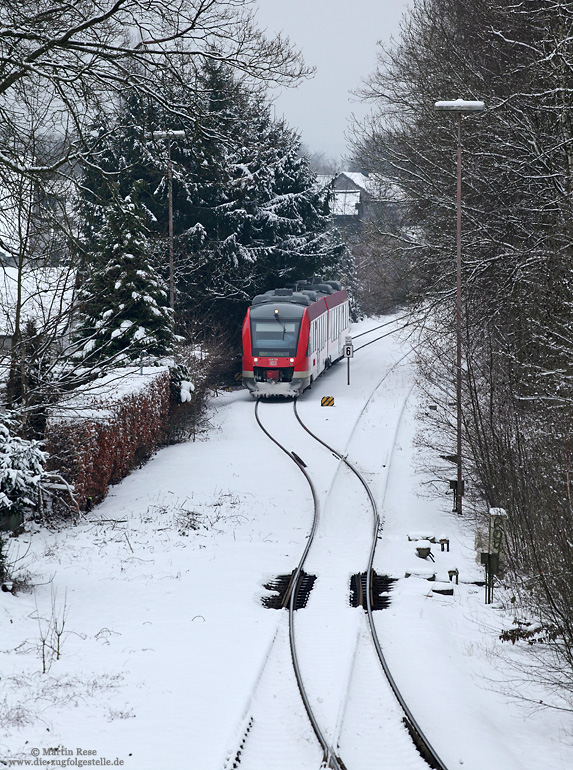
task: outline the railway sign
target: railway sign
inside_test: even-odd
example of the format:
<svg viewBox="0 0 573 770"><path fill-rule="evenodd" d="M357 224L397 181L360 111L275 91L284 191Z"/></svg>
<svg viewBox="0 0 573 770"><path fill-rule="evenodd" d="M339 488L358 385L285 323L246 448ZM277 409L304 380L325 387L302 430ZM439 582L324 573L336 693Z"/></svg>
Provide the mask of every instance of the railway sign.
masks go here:
<svg viewBox="0 0 573 770"><path fill-rule="evenodd" d="M347 361L347 385L350 385L350 360L354 354L352 339L349 334L346 338L344 348L344 356Z"/></svg>
<svg viewBox="0 0 573 770"><path fill-rule="evenodd" d="M325 396L321 398L321 406L334 406L334 397L329 396Z"/></svg>
<svg viewBox="0 0 573 770"><path fill-rule="evenodd" d="M490 508L489 533L489 551L481 554L481 561L484 565L486 574L485 597L486 604L490 604L493 600L494 575L499 574L500 568L500 560L503 556L505 545L505 529L508 516L506 511L501 508Z"/></svg>

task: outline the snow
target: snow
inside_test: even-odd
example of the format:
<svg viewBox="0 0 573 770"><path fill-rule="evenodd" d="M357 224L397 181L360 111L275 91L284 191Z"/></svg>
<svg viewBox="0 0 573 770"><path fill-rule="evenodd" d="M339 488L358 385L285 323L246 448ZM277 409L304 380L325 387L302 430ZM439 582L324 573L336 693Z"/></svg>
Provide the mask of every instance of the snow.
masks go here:
<svg viewBox="0 0 573 770"><path fill-rule="evenodd" d="M139 341L145 339L149 336L147 331L144 327L140 326L138 326L138 327L133 335L133 339L137 341Z"/></svg>
<svg viewBox="0 0 573 770"><path fill-rule="evenodd" d="M195 389L195 387L190 381L182 380L180 384L180 399L182 403L186 402L190 402L192 398L192 393Z"/></svg>
<svg viewBox="0 0 573 770"><path fill-rule="evenodd" d="M49 421L55 421L82 418L105 419L111 415L115 406L128 396L142 393L149 388L153 381L164 377L169 371L170 360L166 359L160 366L144 366L140 364L116 368L95 380L71 392L68 398L49 410L48 417Z"/></svg>
<svg viewBox="0 0 573 770"><path fill-rule="evenodd" d="M461 99L459 99L452 101L439 101L435 102L435 109L440 110L462 112L471 112L484 110L484 102L480 101L469 101Z"/></svg>
<svg viewBox="0 0 573 770"><path fill-rule="evenodd" d="M375 194L377 189L374 181L375 177L371 177L359 172L354 172L344 171L340 173L345 176L362 189L371 194Z"/></svg>
<svg viewBox="0 0 573 770"><path fill-rule="evenodd" d="M32 749L60 748L60 758L80 747L133 770L221 770L230 766L252 716L240 767L249 770L317 770L321 756L292 677L286 612L262 607L263 584L294 569L306 545L311 516L310 492L298 467L256 427L253 399L244 390L213 397L206 439L168 447L114 488L107 499L74 527L50 529L43 526L10 541L10 559L34 590L0 594L2 677L0 681L0 759L31 758ZM519 691L529 702L511 696L518 683L513 665L526 663L521 648L500 643L499 632L513 620L497 603L485 605L471 526L451 512L451 497L431 498L424 495L424 475L416 471L417 397L407 343L392 335L357 352L351 364L351 385L343 362L332 368L297 403L302 419L360 468L371 485L384 523L374 565L377 572L395 578L388 608L374 613L380 640L392 672L419 723L448 768L522 770L569 769L573 746L572 713L532 708L531 703L553 698L527 676ZM306 608L296 612L295 627L301 643L300 656L313 706L350 770L383 766L397 770L426 767L401 728L368 637L363 610L348 606L348 576L363 569L369 513L339 463L295 424L290 403L263 403L260 417L304 460L316 480L321 509L317 549L310 552L305 570L318 575ZM65 619L60 660L48 650L46 673L42 673L41 639ZM417 557L418 536L428 538L436 532L450 539L450 552L431 542L435 562ZM426 576L432 575L454 595L436 594ZM335 407L320 407L323 394L335 397ZM459 570L459 585L448 576L452 564ZM324 640L322 658L312 642Z"/></svg>

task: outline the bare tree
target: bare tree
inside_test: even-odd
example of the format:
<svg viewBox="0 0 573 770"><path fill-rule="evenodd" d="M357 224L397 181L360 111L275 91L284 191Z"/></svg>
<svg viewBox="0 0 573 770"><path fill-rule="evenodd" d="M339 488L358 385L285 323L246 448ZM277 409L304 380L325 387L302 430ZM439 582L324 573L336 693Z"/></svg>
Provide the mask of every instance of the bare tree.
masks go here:
<svg viewBox="0 0 573 770"><path fill-rule="evenodd" d="M311 74L297 51L281 35L269 39L256 25L252 0L193 0L183 3L172 0L79 0L56 5L48 0L7 0L2 4L0 27L0 256L4 269L3 312L7 319L6 334L11 337L8 406L18 407L22 415L77 382L78 368L68 369L65 377L57 352L73 306L70 296L75 280L79 228L72 202L81 177L77 170L88 165L95 173L102 172L100 161L104 138L92 130L100 115L114 113L128 92L159 104L166 116L182 116L202 128L196 101L187 98L198 86L193 74L205 60L224 62L255 89L271 84L290 85ZM173 100L174 88L164 89L166 83L182 85L180 100ZM39 378L32 384L31 351Z"/></svg>
<svg viewBox="0 0 573 770"><path fill-rule="evenodd" d="M447 404L453 378L456 197L456 145L454 121L433 109L435 100L460 98L484 100L487 108L482 118L463 119L463 300L464 356L463 384L464 458L467 475L476 482L478 511L497 505L509 511L507 581L518 606L538 623L537 641L550 643L561 665L560 683L573 690L573 571L570 566L573 523L570 482L570 432L573 398L571 383L573 281L571 276L573 155L571 108L573 89L573 3L548 0L519 4L487 0L415 0L395 49L380 50L378 67L365 85L364 96L375 102L375 113L356 134L356 153L367 165L401 190L407 216L394 241L413 269L411 286L422 303L432 299L432 355L423 363L426 379ZM451 446L452 424L445 408L439 425Z"/></svg>
<svg viewBox="0 0 573 770"><path fill-rule="evenodd" d="M3 5L0 35L0 118L5 136L16 137L16 126L28 133L29 118L42 105L42 133L49 138L55 151L50 158L22 158L17 147L1 142L0 163L16 172L43 173L67 166L90 142L89 131L97 111L109 109L110 95L122 93L126 87L137 88L162 104L161 74L167 72L172 76L180 72L187 74L186 63L196 58L223 60L255 81L289 84L308 74L300 55L280 36L270 40L255 26L250 0L193 0L183 3L154 0L80 0L74 3L57 4L7 0Z"/></svg>

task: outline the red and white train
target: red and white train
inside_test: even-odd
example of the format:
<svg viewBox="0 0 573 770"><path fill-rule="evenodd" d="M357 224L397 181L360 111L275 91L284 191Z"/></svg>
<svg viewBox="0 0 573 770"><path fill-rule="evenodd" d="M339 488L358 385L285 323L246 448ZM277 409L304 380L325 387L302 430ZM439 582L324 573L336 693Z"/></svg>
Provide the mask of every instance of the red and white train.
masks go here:
<svg viewBox="0 0 573 770"><path fill-rule="evenodd" d="M245 317L242 334L243 348L242 381L254 397L285 396L296 397L312 384L315 379L335 361L342 357L348 338L350 321L348 297L340 283L313 278L287 289L276 289L255 297Z"/></svg>

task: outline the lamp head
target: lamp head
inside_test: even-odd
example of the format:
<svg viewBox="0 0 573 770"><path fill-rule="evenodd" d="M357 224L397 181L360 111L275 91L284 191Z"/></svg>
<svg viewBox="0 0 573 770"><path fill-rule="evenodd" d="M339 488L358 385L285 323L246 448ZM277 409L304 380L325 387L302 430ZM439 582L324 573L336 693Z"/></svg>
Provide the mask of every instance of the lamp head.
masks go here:
<svg viewBox="0 0 573 770"><path fill-rule="evenodd" d="M480 101L469 101L461 99L458 99L454 101L435 101L434 108L439 111L448 111L465 113L468 112L479 112L484 110L485 108L484 102Z"/></svg>

